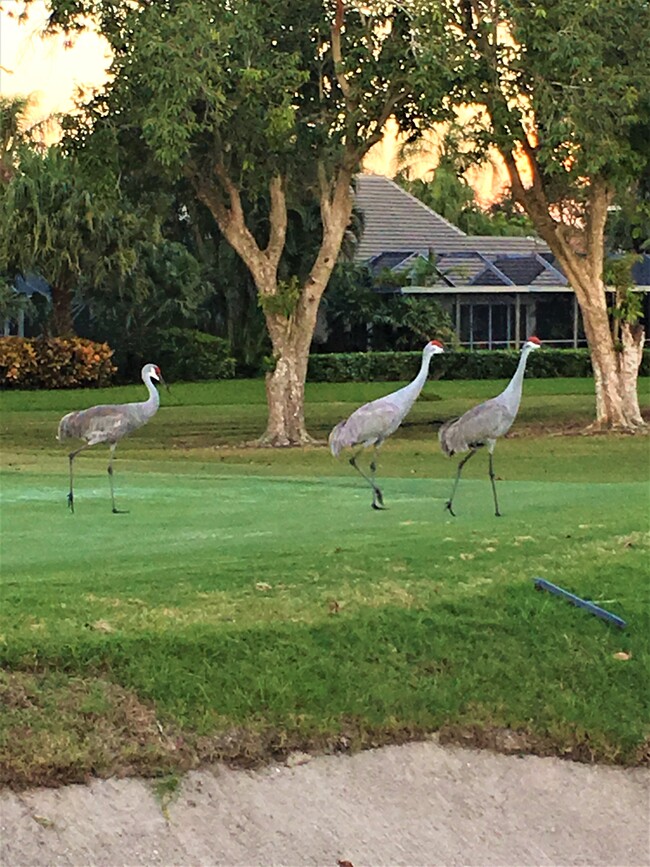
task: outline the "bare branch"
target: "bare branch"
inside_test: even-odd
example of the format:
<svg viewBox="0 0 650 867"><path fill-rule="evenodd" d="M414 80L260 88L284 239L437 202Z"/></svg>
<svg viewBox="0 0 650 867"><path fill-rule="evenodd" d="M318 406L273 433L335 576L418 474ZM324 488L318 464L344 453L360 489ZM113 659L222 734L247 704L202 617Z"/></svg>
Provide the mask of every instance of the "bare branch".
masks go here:
<svg viewBox="0 0 650 867"><path fill-rule="evenodd" d="M603 239L607 217L608 209L613 197L612 191L602 177L597 177L592 180L590 187L585 217L585 234L587 259L591 262L595 273L601 276L604 266L604 248Z"/></svg>
<svg viewBox="0 0 650 867"><path fill-rule="evenodd" d="M198 197L211 212L222 234L239 255L250 270L258 290L262 292L268 289L269 285L275 285L275 276L277 265L270 270L265 253L261 250L246 224L239 191L228 174L223 163L218 163L213 166L214 173L218 180L217 184L194 164L188 164L185 171L186 176L194 188ZM229 204L224 200L224 193L228 196ZM268 281L270 276L273 284Z"/></svg>
<svg viewBox="0 0 650 867"><path fill-rule="evenodd" d="M343 22L344 13L343 0L336 0L336 13L334 23L331 30L332 48L332 55L334 63L335 74L340 88L348 104L351 102L351 90L350 85L344 74L341 47L341 33Z"/></svg>
<svg viewBox="0 0 650 867"><path fill-rule="evenodd" d="M271 179L269 186L270 198L270 206L269 221L270 227L268 243L264 253L271 266L276 270L284 248L288 221L285 191L281 176L277 175Z"/></svg>
<svg viewBox="0 0 650 867"><path fill-rule="evenodd" d="M319 168L320 198L323 233L322 243L308 279L308 301L320 299L337 259L343 237L347 229L352 211L352 173L344 168L339 169L334 184L328 182L324 168L321 164Z"/></svg>

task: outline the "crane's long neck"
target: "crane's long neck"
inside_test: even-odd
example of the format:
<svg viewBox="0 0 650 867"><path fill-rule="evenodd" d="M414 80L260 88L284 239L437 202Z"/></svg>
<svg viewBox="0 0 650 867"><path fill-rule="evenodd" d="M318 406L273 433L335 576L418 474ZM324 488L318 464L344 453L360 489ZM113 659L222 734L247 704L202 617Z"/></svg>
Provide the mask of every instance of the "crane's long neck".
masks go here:
<svg viewBox="0 0 650 867"><path fill-rule="evenodd" d="M502 394L502 396L512 407L515 411L518 409L521 399L524 375L528 356L531 350L529 347L523 347L519 362L516 370L510 382Z"/></svg>
<svg viewBox="0 0 650 867"><path fill-rule="evenodd" d="M159 407L160 399L158 391L149 376L144 376L143 380L148 390L149 394L148 399L141 404L144 413L146 417L150 417L155 414Z"/></svg>
<svg viewBox="0 0 650 867"><path fill-rule="evenodd" d="M415 402L421 391L427 379L431 359L432 355L423 355L421 367L415 379L401 390L403 395L409 406Z"/></svg>

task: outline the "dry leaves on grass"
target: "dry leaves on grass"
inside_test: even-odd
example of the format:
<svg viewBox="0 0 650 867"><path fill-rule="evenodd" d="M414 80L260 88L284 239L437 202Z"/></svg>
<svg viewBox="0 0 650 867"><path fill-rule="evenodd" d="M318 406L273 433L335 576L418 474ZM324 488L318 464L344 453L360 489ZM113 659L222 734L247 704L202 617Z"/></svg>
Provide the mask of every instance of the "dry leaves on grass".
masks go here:
<svg viewBox="0 0 650 867"><path fill-rule="evenodd" d="M111 633L115 632L115 628L106 620L100 619L91 624L89 624L91 629L101 632L107 633Z"/></svg>
<svg viewBox="0 0 650 867"><path fill-rule="evenodd" d="M626 661L632 658L632 654L624 651L620 651L613 654L613 658L620 660Z"/></svg>

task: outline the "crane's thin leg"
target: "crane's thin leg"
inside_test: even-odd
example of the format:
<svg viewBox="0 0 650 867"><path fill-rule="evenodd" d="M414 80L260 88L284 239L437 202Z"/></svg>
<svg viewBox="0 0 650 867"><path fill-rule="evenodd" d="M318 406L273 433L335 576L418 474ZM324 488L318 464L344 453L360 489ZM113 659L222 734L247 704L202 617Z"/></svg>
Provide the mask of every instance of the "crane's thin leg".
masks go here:
<svg viewBox="0 0 650 867"><path fill-rule="evenodd" d="M356 461L360 451L359 451L350 458L349 462L370 485L373 491L373 497L372 508L379 510L383 509L383 496L381 491L377 486L374 480L374 474L375 469L371 469L373 476L371 477L367 475L361 470Z"/></svg>
<svg viewBox="0 0 650 867"><path fill-rule="evenodd" d="M475 448L470 450L467 456L461 460L458 466L456 475L450 498L446 503L446 507L452 516L456 516L452 507L453 501L460 478L462 469L469 459L476 453L477 449Z"/></svg>
<svg viewBox="0 0 650 867"><path fill-rule="evenodd" d="M376 484L375 477L377 467L378 453L378 445L374 445L373 459L370 463L371 479L374 494L372 507L375 509L384 509L383 495L380 489Z"/></svg>
<svg viewBox="0 0 650 867"><path fill-rule="evenodd" d="M491 451L489 454L489 474L492 486L495 508L495 516L501 516L499 509L497 497L495 482L495 476L493 468L493 455Z"/></svg>
<svg viewBox="0 0 650 867"><path fill-rule="evenodd" d="M70 511L74 514L73 475L73 462L75 457L81 452L89 447L89 444L85 444L69 454L69 467L70 481L68 497L67 498Z"/></svg>
<svg viewBox="0 0 650 867"><path fill-rule="evenodd" d="M113 477L113 462L115 449L117 444L115 443L110 446L110 458L108 467L108 471L112 503L112 512L115 514L129 513L126 511L116 509L115 503Z"/></svg>

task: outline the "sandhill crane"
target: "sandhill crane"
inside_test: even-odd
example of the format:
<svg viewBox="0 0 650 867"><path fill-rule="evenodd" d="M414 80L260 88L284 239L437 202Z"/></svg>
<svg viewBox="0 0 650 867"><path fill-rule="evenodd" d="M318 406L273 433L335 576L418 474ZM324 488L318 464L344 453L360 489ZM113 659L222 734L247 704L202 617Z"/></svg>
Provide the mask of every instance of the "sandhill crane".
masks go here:
<svg viewBox="0 0 650 867"><path fill-rule="evenodd" d="M497 438L503 436L511 427L517 415L521 400L523 379L527 360L530 352L541 347L541 342L537 337L531 336L523 343L520 359L516 370L509 384L501 394L478 405L469 410L460 417L449 420L442 425L439 431L439 439L443 453L450 457L457 453L470 452L459 463L451 495L445 506L454 517L453 500L459 482L462 469L466 462L483 446L487 446L489 455L489 475L492 486L496 516L500 516L493 470L493 454Z"/></svg>
<svg viewBox="0 0 650 867"><path fill-rule="evenodd" d="M410 384L392 393L365 404L353 412L348 419L340 422L333 428L329 436L329 445L332 454L337 457L343 448L361 446L349 459L350 463L370 485L373 491L372 509L383 509L383 494L375 482L376 465L378 449L386 438L396 431L417 399L426 381L432 355L445 352L443 346L438 340L432 340L424 347L420 371ZM363 448L374 445L373 461L369 464L371 475L366 475L359 467L356 461Z"/></svg>
<svg viewBox="0 0 650 867"><path fill-rule="evenodd" d="M73 476L73 461L78 454L88 448L99 443L108 443L110 448L110 458L108 468L113 513L120 513L115 504L113 481L113 459L116 446L121 439L142 426L152 418L159 406L159 394L152 381L164 383L159 367L149 362L142 368L141 376L149 392L149 397L146 401L133 403L109 405L99 405L86 409L69 413L62 418L59 424L57 439L60 443L69 438L85 439L87 443L69 454L70 486L68 497L69 508L74 513Z"/></svg>

